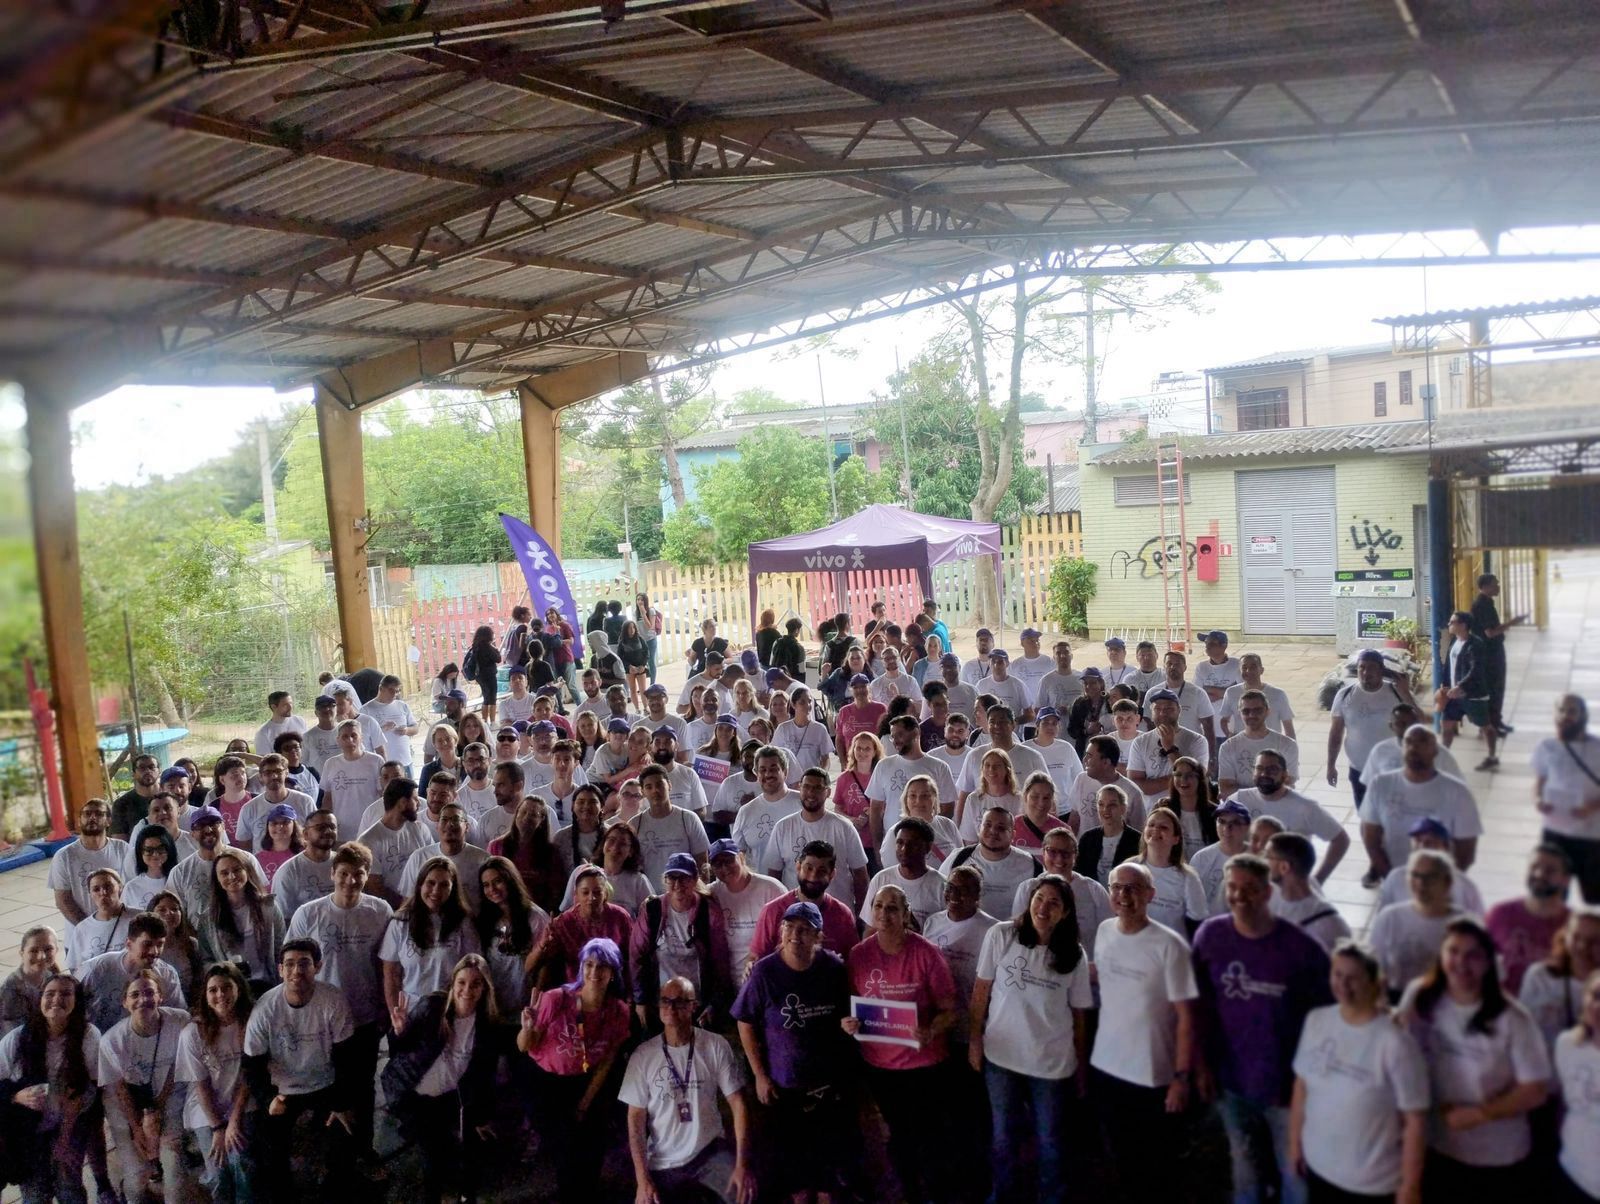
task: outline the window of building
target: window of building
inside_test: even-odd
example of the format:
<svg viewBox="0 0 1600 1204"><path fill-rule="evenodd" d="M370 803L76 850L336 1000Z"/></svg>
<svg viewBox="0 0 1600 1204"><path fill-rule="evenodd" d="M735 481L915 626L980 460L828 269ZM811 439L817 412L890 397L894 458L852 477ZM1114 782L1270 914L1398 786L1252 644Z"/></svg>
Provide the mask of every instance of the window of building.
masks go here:
<svg viewBox="0 0 1600 1204"><path fill-rule="evenodd" d="M1409 370L1399 371L1398 401L1403 406L1413 404L1412 372Z"/></svg>
<svg viewBox="0 0 1600 1204"><path fill-rule="evenodd" d="M1387 415L1387 393L1386 382L1381 381L1373 383L1374 417L1383 417Z"/></svg>
<svg viewBox="0 0 1600 1204"><path fill-rule="evenodd" d="M1113 478L1114 506L1152 506L1157 504L1155 473L1147 475L1121 476ZM1176 491L1173 487L1170 470L1163 470L1163 476L1166 482L1167 502L1176 502ZM1183 498L1185 503L1192 501L1191 478L1186 474L1183 479Z"/></svg>
<svg viewBox="0 0 1600 1204"><path fill-rule="evenodd" d="M1237 431L1278 429L1290 426L1288 392L1286 388L1239 391L1236 398Z"/></svg>

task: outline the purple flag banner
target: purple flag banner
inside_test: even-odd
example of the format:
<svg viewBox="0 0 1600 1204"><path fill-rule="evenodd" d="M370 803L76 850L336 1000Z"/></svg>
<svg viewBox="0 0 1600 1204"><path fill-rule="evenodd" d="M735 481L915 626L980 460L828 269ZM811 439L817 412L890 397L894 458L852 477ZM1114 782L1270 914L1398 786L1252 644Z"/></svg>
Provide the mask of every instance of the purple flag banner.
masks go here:
<svg viewBox="0 0 1600 1204"><path fill-rule="evenodd" d="M537 617L542 617L548 608L555 606L576 632L582 632L583 626L569 584L558 558L542 537L530 525L502 512L500 518L517 559L524 573L529 589L532 609Z"/></svg>

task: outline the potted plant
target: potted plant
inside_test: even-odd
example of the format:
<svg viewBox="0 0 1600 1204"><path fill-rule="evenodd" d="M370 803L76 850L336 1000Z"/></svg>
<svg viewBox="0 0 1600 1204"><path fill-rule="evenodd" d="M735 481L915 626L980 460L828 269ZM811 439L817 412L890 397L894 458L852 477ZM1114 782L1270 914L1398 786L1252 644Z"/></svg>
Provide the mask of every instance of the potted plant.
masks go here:
<svg viewBox="0 0 1600 1204"><path fill-rule="evenodd" d="M1410 618L1396 618L1385 624L1385 647L1404 648L1414 653L1419 631L1417 623Z"/></svg>

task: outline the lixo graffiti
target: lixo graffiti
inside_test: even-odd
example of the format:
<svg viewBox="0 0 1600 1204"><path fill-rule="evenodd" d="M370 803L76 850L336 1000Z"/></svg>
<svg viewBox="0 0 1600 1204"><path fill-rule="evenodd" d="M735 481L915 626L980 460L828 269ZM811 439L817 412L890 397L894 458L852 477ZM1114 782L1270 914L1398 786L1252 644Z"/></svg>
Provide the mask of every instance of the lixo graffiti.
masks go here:
<svg viewBox="0 0 1600 1204"><path fill-rule="evenodd" d="M1120 576L1126 579L1134 565L1138 566L1140 579L1148 579L1177 573L1182 565L1193 570L1197 548L1193 541L1184 542L1177 536L1168 536L1165 541L1158 535L1148 540L1134 553L1119 549L1110 557L1110 572L1114 577L1120 571Z"/></svg>
<svg viewBox="0 0 1600 1204"><path fill-rule="evenodd" d="M1363 559L1370 565L1377 565L1384 550L1393 551L1399 549L1403 542L1401 534L1369 519L1363 519L1359 530L1353 522L1349 528L1350 543L1357 552L1363 553Z"/></svg>

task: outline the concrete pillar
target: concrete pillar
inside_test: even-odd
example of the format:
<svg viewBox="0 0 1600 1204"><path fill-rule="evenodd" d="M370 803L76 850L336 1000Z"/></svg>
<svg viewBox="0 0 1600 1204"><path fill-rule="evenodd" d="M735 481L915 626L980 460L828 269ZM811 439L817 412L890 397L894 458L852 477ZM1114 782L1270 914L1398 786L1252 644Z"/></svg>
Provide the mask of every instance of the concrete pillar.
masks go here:
<svg viewBox="0 0 1600 1204"><path fill-rule="evenodd" d="M1446 659L1449 638L1446 629L1449 618L1454 609L1453 582L1454 555L1452 542L1454 533L1451 511L1451 483L1448 478L1433 476L1428 483L1430 605L1428 611L1428 624L1433 650L1432 680L1435 690L1448 683Z"/></svg>
<svg viewBox="0 0 1600 1204"><path fill-rule="evenodd" d="M360 412L346 407L319 384L316 390L316 409L341 641L346 672L378 667L372 620L366 556L367 529L361 423Z"/></svg>
<svg viewBox="0 0 1600 1204"><path fill-rule="evenodd" d="M38 582L53 707L55 712L68 824L73 825L82 802L101 794L104 788L86 647L74 480L71 461L70 408L39 388L25 388L27 442L31 460L28 478Z"/></svg>
<svg viewBox="0 0 1600 1204"><path fill-rule="evenodd" d="M518 389L520 403L526 480L529 502L530 523L559 556L561 552L560 533L560 474L561 444L559 412L549 406L527 386Z"/></svg>

